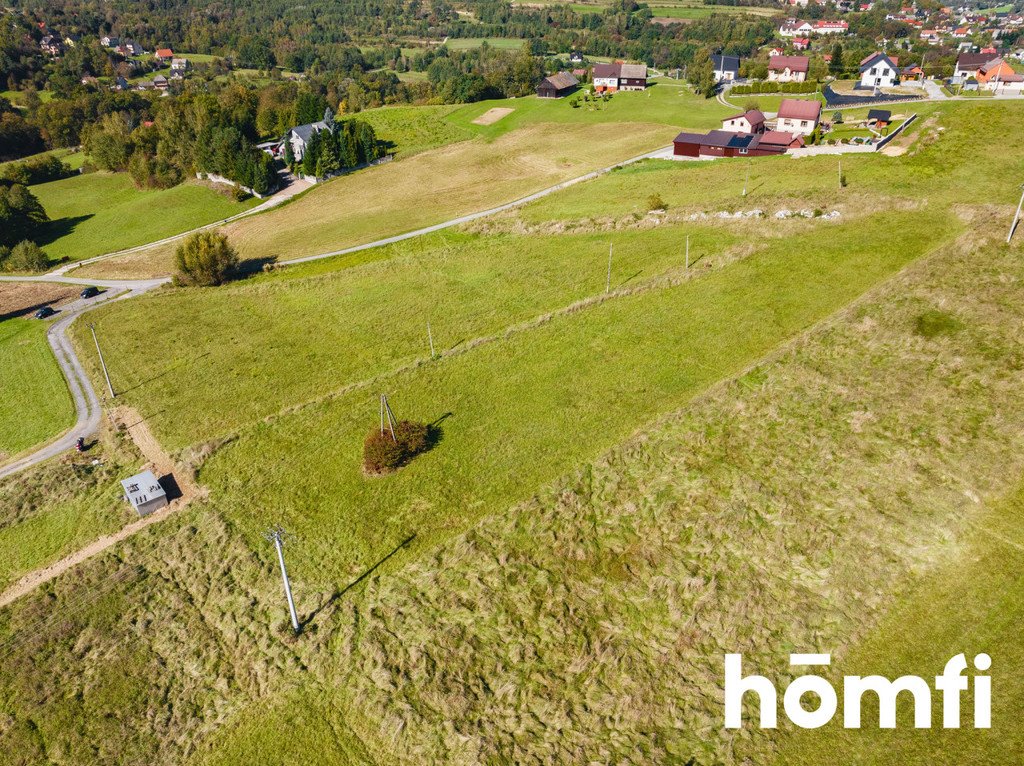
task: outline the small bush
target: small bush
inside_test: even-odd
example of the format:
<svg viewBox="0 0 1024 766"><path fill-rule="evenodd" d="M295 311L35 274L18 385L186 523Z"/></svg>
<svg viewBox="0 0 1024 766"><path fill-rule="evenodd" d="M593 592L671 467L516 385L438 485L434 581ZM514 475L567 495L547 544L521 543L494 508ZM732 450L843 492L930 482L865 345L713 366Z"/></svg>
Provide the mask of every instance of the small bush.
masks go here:
<svg viewBox="0 0 1024 766"><path fill-rule="evenodd" d="M179 286L191 285L204 286L214 286L222 284L231 277L238 265L238 255L229 243L225 235L215 232L202 231L191 235L176 251L175 258L177 271L174 277L174 283Z"/></svg>
<svg viewBox="0 0 1024 766"><path fill-rule="evenodd" d="M921 336L930 339L945 335L951 335L961 330L964 326L954 315L938 310L930 310L919 315L915 321L915 333Z"/></svg>
<svg viewBox="0 0 1024 766"><path fill-rule="evenodd" d="M431 427L425 424L408 421L401 421L396 425L393 439L390 429L385 428L383 433L376 427L366 438L364 445L364 470L371 474L380 474L389 473L408 463L416 456L429 448L431 440Z"/></svg>
<svg viewBox="0 0 1024 766"><path fill-rule="evenodd" d="M648 206L648 210L662 210L666 209L666 205L659 193L653 193L648 198L647 202Z"/></svg>

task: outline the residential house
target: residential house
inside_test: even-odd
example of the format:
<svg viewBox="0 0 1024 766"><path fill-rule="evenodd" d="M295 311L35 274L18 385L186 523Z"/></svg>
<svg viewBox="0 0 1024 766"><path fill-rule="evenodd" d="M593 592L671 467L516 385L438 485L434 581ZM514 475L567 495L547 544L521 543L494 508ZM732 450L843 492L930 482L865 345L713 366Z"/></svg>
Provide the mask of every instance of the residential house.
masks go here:
<svg viewBox="0 0 1024 766"><path fill-rule="evenodd" d="M889 56L884 53L876 52L862 60L859 67L861 78L859 88L893 87L898 86L901 80L900 70L897 65L898 58Z"/></svg>
<svg viewBox="0 0 1024 766"><path fill-rule="evenodd" d="M738 56L728 56L717 54L711 56L716 82L731 82L739 78L740 61Z"/></svg>
<svg viewBox="0 0 1024 766"><path fill-rule="evenodd" d="M813 31L813 27L810 23L794 18L788 18L780 27L778 31L779 35L784 38L801 37L808 37Z"/></svg>
<svg viewBox="0 0 1024 766"><path fill-rule="evenodd" d="M706 134L679 133L673 142L673 156L694 157L731 157L776 155L785 153L787 149L803 145L802 139L791 134L774 131L763 133L739 133L722 130L713 130Z"/></svg>
<svg viewBox="0 0 1024 766"><path fill-rule="evenodd" d="M63 40L64 44L68 47L75 47L81 39L80 35L76 33L65 32L63 36Z"/></svg>
<svg viewBox="0 0 1024 766"><path fill-rule="evenodd" d="M1024 87L1024 75L1020 75L1008 64L999 57L979 68L976 78L981 88L990 91L997 91L1001 93L1011 92L1020 93Z"/></svg>
<svg viewBox="0 0 1024 766"><path fill-rule="evenodd" d="M169 84L167 78L161 74L157 74L154 78L152 82L154 88L161 90L167 90Z"/></svg>
<svg viewBox="0 0 1024 766"><path fill-rule="evenodd" d="M283 145L285 141L291 144L292 154L296 162L301 161L304 155L307 146L314 133L334 130L334 119L329 108L325 113L325 119L317 122L295 127L288 132L282 140L281 156L284 156Z"/></svg>
<svg viewBox="0 0 1024 766"><path fill-rule="evenodd" d="M64 51L64 44L56 35L45 35L40 42L40 47L43 52L53 56L60 56Z"/></svg>
<svg viewBox="0 0 1024 766"><path fill-rule="evenodd" d="M620 72L619 89L625 91L642 91L646 89L647 85L647 68L645 64L622 64Z"/></svg>
<svg viewBox="0 0 1024 766"><path fill-rule="evenodd" d="M155 59L161 63L167 63L173 60L174 56L173 50L169 48L160 48L156 50L154 55Z"/></svg>
<svg viewBox="0 0 1024 766"><path fill-rule="evenodd" d="M813 32L817 35L845 35L849 29L849 25L846 21L828 20L818 20L813 26Z"/></svg>
<svg viewBox="0 0 1024 766"><path fill-rule="evenodd" d="M940 43L942 38L941 37L937 30L923 30L920 34L920 39L930 45L936 45Z"/></svg>
<svg viewBox="0 0 1024 766"><path fill-rule="evenodd" d="M599 63L594 65L592 75L592 79L595 91L600 92L614 92L618 90L619 82L620 64L603 64Z"/></svg>
<svg viewBox="0 0 1024 766"><path fill-rule="evenodd" d="M821 111L821 101L807 99L782 99L777 116L775 131L787 132L799 135L809 135L815 130L820 119Z"/></svg>
<svg viewBox="0 0 1024 766"><path fill-rule="evenodd" d="M969 53L963 53L958 56L955 66L954 73L954 79L960 81L975 76L980 68L992 60L991 54Z"/></svg>
<svg viewBox="0 0 1024 766"><path fill-rule="evenodd" d="M804 37L796 37L798 38L793 38L792 43L794 49L798 51L802 51L810 49L810 38Z"/></svg>
<svg viewBox="0 0 1024 766"><path fill-rule="evenodd" d="M755 109L730 117L723 120L722 130L740 133L763 133L766 129L766 119L764 114L759 110Z"/></svg>
<svg viewBox="0 0 1024 766"><path fill-rule="evenodd" d="M582 52L576 50L572 50L569 55L569 62L573 64L581 64L585 61Z"/></svg>
<svg viewBox="0 0 1024 766"><path fill-rule="evenodd" d="M579 84L577 78L568 72L563 71L544 78L538 86L537 91L537 95L542 98L556 98L564 96L574 90Z"/></svg>
<svg viewBox="0 0 1024 766"><path fill-rule="evenodd" d="M120 75L118 75L115 80L114 89L120 91L124 90L128 90L130 86L126 78Z"/></svg>
<svg viewBox="0 0 1024 766"><path fill-rule="evenodd" d="M593 68L593 82L595 91L599 92L632 91L641 91L645 89L647 84L647 67L643 64L631 64L615 63L613 64L596 64Z"/></svg>
<svg viewBox="0 0 1024 766"><path fill-rule="evenodd" d="M769 57L772 57L784 55L785 51L782 47L773 47L768 50Z"/></svg>
<svg viewBox="0 0 1024 766"><path fill-rule="evenodd" d="M144 55L145 51L142 45L131 39L127 39L122 42L122 47L126 53L127 56L137 56Z"/></svg>
<svg viewBox="0 0 1024 766"><path fill-rule="evenodd" d="M120 44L120 40L118 37L110 36L104 36L100 38L101 45L106 48L117 48Z"/></svg>
<svg viewBox="0 0 1024 766"><path fill-rule="evenodd" d="M768 76L769 81L784 82L802 82L806 80L809 69L809 58L804 56L772 56L769 61Z"/></svg>
<svg viewBox="0 0 1024 766"><path fill-rule="evenodd" d="M171 65L171 72L185 72L191 69L191 64L187 58L172 58Z"/></svg>

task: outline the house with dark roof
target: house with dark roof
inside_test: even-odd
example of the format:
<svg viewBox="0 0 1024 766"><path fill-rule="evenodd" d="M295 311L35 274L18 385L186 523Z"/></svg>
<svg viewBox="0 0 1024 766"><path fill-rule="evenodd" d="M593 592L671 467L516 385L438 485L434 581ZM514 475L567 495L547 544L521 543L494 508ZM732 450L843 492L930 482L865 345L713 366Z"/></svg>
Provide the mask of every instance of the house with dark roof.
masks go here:
<svg viewBox="0 0 1024 766"><path fill-rule="evenodd" d="M620 68L619 81L619 89L625 91L641 91L646 89L647 85L647 66L644 64L622 64Z"/></svg>
<svg viewBox="0 0 1024 766"><path fill-rule="evenodd" d="M892 115L890 110L876 109L870 109L867 115L867 122L874 125L879 128L887 127L892 122Z"/></svg>
<svg viewBox="0 0 1024 766"><path fill-rule="evenodd" d="M557 98L566 95L574 90L579 84L577 78L568 72L563 71L544 78L538 86L537 91L538 97L545 98Z"/></svg>
<svg viewBox="0 0 1024 766"><path fill-rule="evenodd" d="M743 133L763 133L766 129L766 119L764 114L760 110L755 109L723 119L722 130Z"/></svg>
<svg viewBox="0 0 1024 766"><path fill-rule="evenodd" d="M592 76L595 92L636 91L643 91L647 85L647 67L643 64L632 64L615 63L611 64L594 64Z"/></svg>
<svg viewBox="0 0 1024 766"><path fill-rule="evenodd" d="M595 92L614 92L618 90L619 84L620 64L607 64L599 63L594 65L592 72L592 79Z"/></svg>
<svg viewBox="0 0 1024 766"><path fill-rule="evenodd" d="M716 82L731 82L739 78L740 60L738 56L728 56L717 54L710 56L713 67Z"/></svg>
<svg viewBox="0 0 1024 766"><path fill-rule="evenodd" d="M775 130L802 135L810 135L817 126L821 116L821 102L809 99L783 99L778 110Z"/></svg>
<svg viewBox="0 0 1024 766"><path fill-rule="evenodd" d="M810 58L803 56L772 56L769 61L768 76L769 81L784 82L804 82L808 75Z"/></svg>
<svg viewBox="0 0 1024 766"><path fill-rule="evenodd" d="M901 75L898 65L898 59L881 52L875 52L862 60L859 67L861 77L859 87L863 88L894 87L899 86L901 79Z"/></svg>
<svg viewBox="0 0 1024 766"><path fill-rule="evenodd" d="M994 57L990 54L980 53L961 53L958 57L955 65L953 78L958 81L962 81L970 77L974 77L980 68L991 61Z"/></svg>

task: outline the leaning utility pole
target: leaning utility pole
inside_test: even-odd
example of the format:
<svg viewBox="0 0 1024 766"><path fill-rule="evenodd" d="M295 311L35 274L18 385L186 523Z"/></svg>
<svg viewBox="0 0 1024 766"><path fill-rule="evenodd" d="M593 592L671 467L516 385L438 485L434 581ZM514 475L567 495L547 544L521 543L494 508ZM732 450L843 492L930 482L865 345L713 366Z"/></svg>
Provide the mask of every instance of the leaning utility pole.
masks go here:
<svg viewBox="0 0 1024 766"><path fill-rule="evenodd" d="M1022 208L1024 205L1024 190L1023 192L1014 217L1006 240L1008 245L1012 237L1020 219ZM1022 185L1022 189L1024 189L1024 185Z"/></svg>
<svg viewBox="0 0 1024 766"><path fill-rule="evenodd" d="M286 567L283 554L283 538L285 534L283 529L278 526L269 530L265 533L265 537L274 544L278 558L286 597L288 604L291 622L295 633L299 634L301 630L298 620Z"/></svg>
<svg viewBox="0 0 1024 766"><path fill-rule="evenodd" d="M113 389L108 371L100 347L94 327L94 324L90 324L89 327L91 331L101 365L106 381L111 399L117 398Z"/></svg>
<svg viewBox="0 0 1024 766"><path fill-rule="evenodd" d="M384 435L385 419L386 417L387 424L394 442L397 443L394 427L397 422L389 405L385 394L381 394L380 401L380 432L382 436Z"/></svg>

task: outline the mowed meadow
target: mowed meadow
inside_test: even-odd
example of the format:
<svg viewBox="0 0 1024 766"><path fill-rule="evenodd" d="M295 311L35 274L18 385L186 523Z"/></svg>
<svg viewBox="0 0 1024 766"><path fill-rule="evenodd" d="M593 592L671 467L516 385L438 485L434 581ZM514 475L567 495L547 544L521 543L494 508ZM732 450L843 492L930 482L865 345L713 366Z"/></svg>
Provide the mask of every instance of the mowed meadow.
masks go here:
<svg viewBox="0 0 1024 766"><path fill-rule="evenodd" d="M703 163L645 162L473 225L374 251L285 269L218 289L169 289L93 312L117 388L204 487L209 497L0 613L0 747L19 756L122 764L570 762L733 763L814 762L813 745L768 733L730 735L721 729L720 664L724 651L740 651L770 676L794 646L854 660L900 607L921 621L920 641L936 635L915 595L950 562L998 555L1009 573L1015 553L970 532L1010 499L1023 471L1024 400L1019 392L1022 250L1000 244L1016 200L1022 147L992 148L993 136L1015 131L1022 109L1014 103L931 107L893 157L849 157L840 189L835 158ZM398 417L435 423L440 441L394 475L368 477L360 469L362 439L377 426L377 396L384 391ZM289 637L272 550L261 534L272 523L292 532L287 551L305 634ZM943 753L916 751L912 763L958 763L976 742L966 731ZM835 737L821 753L885 753L881 736L850 743ZM74 340L97 386L102 379L88 338L78 326ZM103 517L105 498L96 495L82 506ZM667 212L648 214L651 194L662 196ZM138 710L153 710L145 728L134 725ZM428 354L428 320L438 355Z"/></svg>

